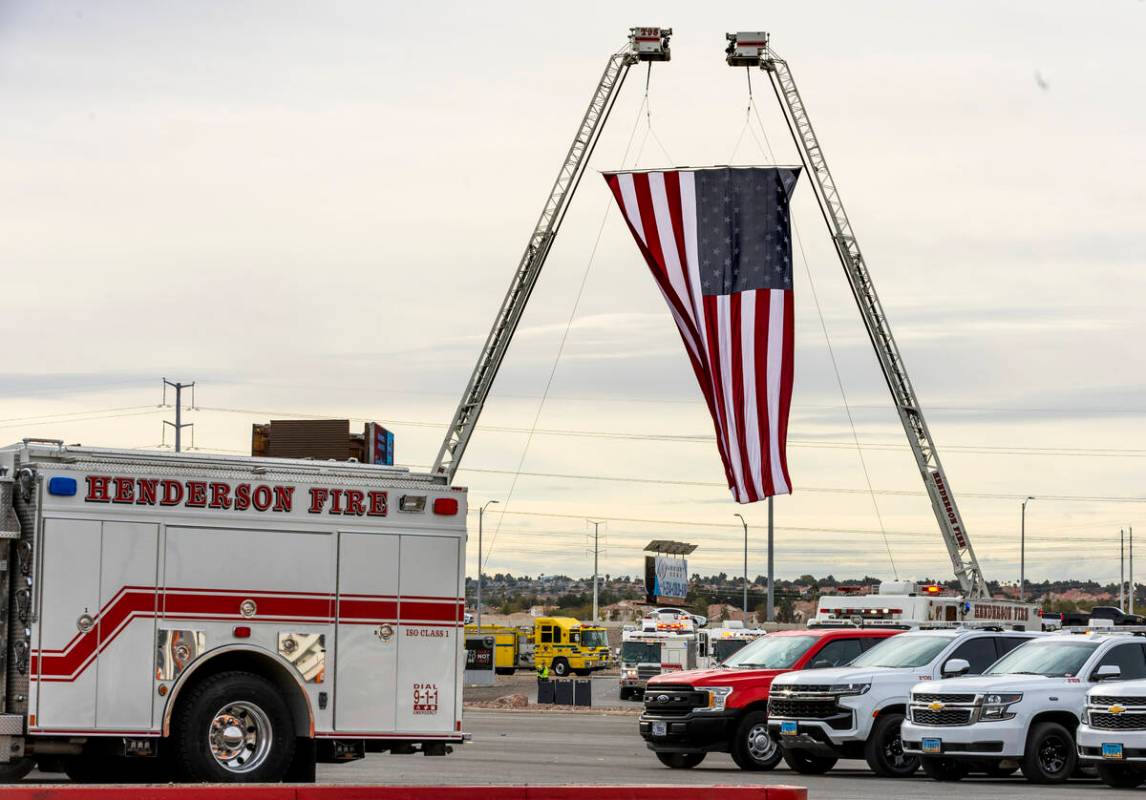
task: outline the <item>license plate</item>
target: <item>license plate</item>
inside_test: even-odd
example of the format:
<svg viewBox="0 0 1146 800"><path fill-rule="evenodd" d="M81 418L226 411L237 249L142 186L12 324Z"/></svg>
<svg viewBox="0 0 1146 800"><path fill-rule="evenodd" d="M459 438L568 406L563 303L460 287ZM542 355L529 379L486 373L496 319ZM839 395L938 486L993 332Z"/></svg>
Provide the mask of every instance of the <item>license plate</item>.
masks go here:
<svg viewBox="0 0 1146 800"><path fill-rule="evenodd" d="M781 721L780 731L781 735L790 736L795 736L798 732L798 724L794 721Z"/></svg>
<svg viewBox="0 0 1146 800"><path fill-rule="evenodd" d="M667 723L663 722L652 722L652 736L667 736Z"/></svg>
<svg viewBox="0 0 1146 800"><path fill-rule="evenodd" d="M937 754L942 752L941 738L922 738L922 752L928 754Z"/></svg>
<svg viewBox="0 0 1146 800"><path fill-rule="evenodd" d="M1120 743L1103 743L1101 747L1101 754L1104 759L1122 760L1124 758L1123 745Z"/></svg>

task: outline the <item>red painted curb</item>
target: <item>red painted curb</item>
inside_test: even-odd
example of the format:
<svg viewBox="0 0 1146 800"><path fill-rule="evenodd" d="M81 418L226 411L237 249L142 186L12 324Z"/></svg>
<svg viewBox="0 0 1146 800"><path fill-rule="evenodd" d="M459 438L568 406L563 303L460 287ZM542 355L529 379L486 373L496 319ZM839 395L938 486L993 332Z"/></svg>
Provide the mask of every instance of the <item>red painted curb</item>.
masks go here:
<svg viewBox="0 0 1146 800"><path fill-rule="evenodd" d="M599 800L709 800L715 790L722 800L807 800L807 788L787 786L591 786L375 786L353 785L213 785L188 784L156 786L107 786L47 785L6 787L0 793L4 800L189 800L219 800L240 798L244 800L487 800L584 800L587 796Z"/></svg>

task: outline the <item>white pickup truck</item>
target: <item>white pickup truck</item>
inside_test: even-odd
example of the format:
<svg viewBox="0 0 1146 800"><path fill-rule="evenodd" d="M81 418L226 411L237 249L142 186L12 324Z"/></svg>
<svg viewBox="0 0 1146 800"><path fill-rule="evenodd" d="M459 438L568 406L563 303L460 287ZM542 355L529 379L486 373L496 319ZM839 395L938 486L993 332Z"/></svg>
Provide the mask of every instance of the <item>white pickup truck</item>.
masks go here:
<svg viewBox="0 0 1146 800"><path fill-rule="evenodd" d="M1095 766L1103 782L1114 788L1134 788L1146 782L1146 680L1129 680L1115 685L1101 685L1093 688L1087 693L1086 706L1076 735L1079 756L1085 764Z"/></svg>
<svg viewBox="0 0 1146 800"><path fill-rule="evenodd" d="M1143 639L1130 633L1056 633L1031 641L998 660L984 675L918 683L912 689L907 719L900 730L905 753L922 756L923 770L936 780L958 780L982 764L992 764L1001 774L1018 766L1029 781L1048 784L1067 781L1079 768L1075 737L1084 708L1086 693L1095 683L1146 677L1146 653Z"/></svg>
<svg viewBox="0 0 1146 800"><path fill-rule="evenodd" d="M885 639L857 657L846 667L780 674L772 684L768 718L771 731L781 743L787 763L796 771L815 774L831 768L839 758L865 759L873 771L884 777L908 777L920 767L920 757L904 753L899 736L911 687L920 681L936 680L953 674L979 674L999 658L1040 634L989 628L958 627L912 631Z"/></svg>

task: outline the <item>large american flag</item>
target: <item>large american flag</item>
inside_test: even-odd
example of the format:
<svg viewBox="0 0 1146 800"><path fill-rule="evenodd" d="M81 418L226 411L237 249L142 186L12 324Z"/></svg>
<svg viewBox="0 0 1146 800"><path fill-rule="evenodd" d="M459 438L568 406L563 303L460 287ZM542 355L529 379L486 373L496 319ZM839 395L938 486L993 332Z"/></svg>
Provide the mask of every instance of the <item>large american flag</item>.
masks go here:
<svg viewBox="0 0 1146 800"><path fill-rule="evenodd" d="M765 168L753 167L605 173L605 177L670 308L713 419L730 491L737 502L748 503L792 491L786 458L786 438L793 379L793 309L789 198L798 178L799 168Z"/></svg>

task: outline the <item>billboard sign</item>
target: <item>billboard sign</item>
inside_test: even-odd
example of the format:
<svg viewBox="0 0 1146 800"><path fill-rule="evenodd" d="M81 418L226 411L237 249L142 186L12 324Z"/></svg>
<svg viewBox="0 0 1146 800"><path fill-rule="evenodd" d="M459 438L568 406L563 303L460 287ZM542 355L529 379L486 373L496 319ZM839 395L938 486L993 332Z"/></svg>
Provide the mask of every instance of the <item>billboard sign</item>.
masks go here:
<svg viewBox="0 0 1146 800"><path fill-rule="evenodd" d="M366 449L368 463L384 465L393 465L395 458L394 434L375 422L367 424L366 439Z"/></svg>
<svg viewBox="0 0 1146 800"><path fill-rule="evenodd" d="M686 559L670 557L664 555L646 556L646 592L650 602L684 601L688 592L688 571Z"/></svg>

